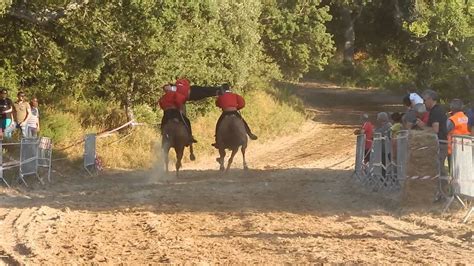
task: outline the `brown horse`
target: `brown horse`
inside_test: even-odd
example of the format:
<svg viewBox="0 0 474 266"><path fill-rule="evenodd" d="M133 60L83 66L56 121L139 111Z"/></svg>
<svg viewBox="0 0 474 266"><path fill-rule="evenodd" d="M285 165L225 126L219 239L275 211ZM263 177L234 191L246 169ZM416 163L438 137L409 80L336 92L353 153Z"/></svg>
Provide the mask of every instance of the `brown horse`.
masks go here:
<svg viewBox="0 0 474 266"><path fill-rule="evenodd" d="M164 126L162 132L162 146L165 165L166 172L168 173L169 155L170 148L174 148L176 155L176 175L179 176L179 170L182 166L181 161L183 157L184 150L186 146L190 146L191 160L195 159L194 157L191 137L185 125L176 118L168 121Z"/></svg>
<svg viewBox="0 0 474 266"><path fill-rule="evenodd" d="M216 159L220 166L221 171L225 170L224 161L226 153L225 149L230 149L232 153L228 161L226 172L230 169L234 157L238 151L240 146L243 158L243 167L246 171L248 168L245 157L245 153L247 146L248 141L244 123L240 118L235 115L226 115L221 122L217 131L216 142L219 151L220 157Z"/></svg>

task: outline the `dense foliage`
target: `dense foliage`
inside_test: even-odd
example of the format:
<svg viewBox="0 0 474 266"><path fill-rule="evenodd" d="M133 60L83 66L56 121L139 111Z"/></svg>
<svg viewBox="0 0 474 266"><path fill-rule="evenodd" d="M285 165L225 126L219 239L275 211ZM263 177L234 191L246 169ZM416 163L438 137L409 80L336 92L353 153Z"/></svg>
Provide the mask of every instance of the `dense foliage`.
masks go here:
<svg viewBox="0 0 474 266"><path fill-rule="evenodd" d="M326 24L329 32L333 34L339 54L326 71L325 75L338 80L351 81L360 86L379 86L391 88L407 88L403 84L412 83L419 89L431 87L439 91L446 97L474 96L474 0L448 0L444 1L424 0L389 0L385 1L353 0L341 0L339 1L323 1L331 7L330 13L333 17L332 21ZM352 41L346 33L350 32L351 26L353 31ZM337 58L346 59L350 64L340 64L343 60Z"/></svg>
<svg viewBox="0 0 474 266"><path fill-rule="evenodd" d="M5 3L6 12L0 20L0 85L14 89L25 88L47 101L68 96L76 99L105 98L119 102L123 105L155 102L162 84L172 81L179 76L185 76L197 84L216 84L228 81L243 87L256 78L266 79L281 76L297 77L308 71L309 65L320 68L325 65L332 51L332 42L323 25L330 17L327 13L327 8L318 8L318 0L305 4L293 4L281 5L276 1L263 4L257 1L200 1L150 0L70 1L38 0L34 1L15 1L10 7ZM280 26L260 22L272 12L279 12L277 19ZM295 14L305 8L304 15ZM299 28L299 24L308 22L306 26Z"/></svg>
<svg viewBox="0 0 474 266"><path fill-rule="evenodd" d="M354 82L358 85L397 88L406 83L416 83L419 88L430 86L441 91L447 96L452 93L466 95L473 86L474 32L473 0L395 0L381 1L359 0L263 0L259 1L203 0L190 1L182 0L0 0L0 85L11 89L13 93L20 88L38 96L43 102L54 103L65 99L70 102L97 100L107 100L127 108L155 102L162 84L172 81L179 76L185 76L198 84L217 84L228 81L250 91L257 82L274 78L299 79L309 71L332 78Z"/></svg>

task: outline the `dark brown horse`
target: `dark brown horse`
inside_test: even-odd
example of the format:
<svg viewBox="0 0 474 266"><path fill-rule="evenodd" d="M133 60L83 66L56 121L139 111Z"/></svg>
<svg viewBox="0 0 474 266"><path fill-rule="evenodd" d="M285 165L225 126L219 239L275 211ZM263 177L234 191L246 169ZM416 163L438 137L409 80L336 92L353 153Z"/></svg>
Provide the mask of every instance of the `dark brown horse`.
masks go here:
<svg viewBox="0 0 474 266"><path fill-rule="evenodd" d="M193 150L192 146L191 137L185 125L177 119L170 119L164 126L162 132L162 146L165 165L166 172L168 173L169 155L170 148L174 148L176 155L176 175L179 176L179 170L182 166L181 161L183 157L184 150L186 146L190 146L191 156L191 160L194 160Z"/></svg>
<svg viewBox="0 0 474 266"><path fill-rule="evenodd" d="M247 146L248 141L244 123L240 118L235 115L226 115L221 122L217 131L216 142L219 150L220 158L217 158L217 161L220 165L220 169L221 171L225 170L224 163L226 153L225 149L230 149L232 153L228 161L226 172L230 169L234 157L238 151L240 146L243 158L243 167L246 171L248 168L245 157L245 153Z"/></svg>

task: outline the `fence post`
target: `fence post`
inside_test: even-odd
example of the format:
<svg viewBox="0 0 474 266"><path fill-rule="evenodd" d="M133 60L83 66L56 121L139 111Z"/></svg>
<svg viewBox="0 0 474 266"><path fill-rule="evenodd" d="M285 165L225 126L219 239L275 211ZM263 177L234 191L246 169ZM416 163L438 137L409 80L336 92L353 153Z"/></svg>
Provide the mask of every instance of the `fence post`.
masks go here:
<svg viewBox="0 0 474 266"><path fill-rule="evenodd" d="M399 132L397 140L397 158L396 162L397 166L397 179L399 184L402 185L406 177L406 170L408 154L408 132L407 130L403 130Z"/></svg>
<svg viewBox="0 0 474 266"><path fill-rule="evenodd" d="M10 188L10 186L4 177L3 172L3 149L2 142L0 139L0 179L5 183L8 188Z"/></svg>
<svg viewBox="0 0 474 266"><path fill-rule="evenodd" d="M362 182L366 175L364 169L365 149L366 135L364 134L359 134L361 135L357 135L356 146L355 163L355 167L354 171L353 176L356 176Z"/></svg>

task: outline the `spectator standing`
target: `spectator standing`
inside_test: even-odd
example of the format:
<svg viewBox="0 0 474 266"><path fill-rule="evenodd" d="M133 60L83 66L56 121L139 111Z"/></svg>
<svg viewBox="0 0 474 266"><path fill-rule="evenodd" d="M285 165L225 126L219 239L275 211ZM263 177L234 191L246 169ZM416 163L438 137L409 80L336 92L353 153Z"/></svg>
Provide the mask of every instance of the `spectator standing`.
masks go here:
<svg viewBox="0 0 474 266"><path fill-rule="evenodd" d="M391 128L392 136L394 136L394 137L400 132L402 128L402 123L401 125L402 119L402 114L398 112L395 112L391 114L391 119L393 123Z"/></svg>
<svg viewBox="0 0 474 266"><path fill-rule="evenodd" d="M13 107L13 103L11 99L9 98L8 97L8 92L6 88L1 88L0 103L0 114L1 112L0 124L3 134L6 138L11 138L13 132L15 128L12 118Z"/></svg>
<svg viewBox="0 0 474 266"><path fill-rule="evenodd" d="M452 151L452 135L468 135L470 134L468 122L468 117L464 114L463 109L463 102L459 99L453 99L450 104L451 115L447 121L448 141L448 161L449 169L451 169L452 157L451 159Z"/></svg>
<svg viewBox="0 0 474 266"><path fill-rule="evenodd" d="M381 112L377 114L377 127L375 130L376 133L381 133L383 137L390 137L392 124L390 123L388 114L385 112Z"/></svg>
<svg viewBox="0 0 474 266"><path fill-rule="evenodd" d="M361 119L362 127L354 131L354 134L358 135L361 134L365 134L366 136L365 145L364 162L366 163L369 161L371 148L372 148L373 138L373 132L374 128L373 124L369 121L369 117L368 114L363 114L361 115Z"/></svg>
<svg viewBox="0 0 474 266"><path fill-rule="evenodd" d="M420 120L417 121L417 125L422 128L427 126L431 128L437 136L439 141L438 164L439 167L438 170L440 174L439 181L439 185L438 190L435 196L435 202L445 199L445 196L442 191L448 186L447 178L448 174L445 165L448 153L448 145L447 138L448 134L447 125L447 121L448 119L445 111L442 106L438 102L438 95L435 91L431 90L425 90L422 95L426 106L429 111L429 119L427 124L426 124Z"/></svg>
<svg viewBox="0 0 474 266"><path fill-rule="evenodd" d="M447 126L447 116L442 106L438 104L438 95L435 91L431 90L425 90L423 93L423 97L426 106L429 111L429 119L427 124L418 119L417 125L422 128L426 126L431 127L438 137L439 143L439 155L440 173L442 177L447 177L447 172L445 166L445 164L448 152L447 135L448 135Z"/></svg>
<svg viewBox="0 0 474 266"><path fill-rule="evenodd" d="M424 100L416 93L409 93L403 98L403 102L404 104L407 108L406 114L414 112L415 106L422 104L424 105ZM429 115L428 111L427 113L426 111L421 118L422 121L426 124L428 123Z"/></svg>
<svg viewBox="0 0 474 266"><path fill-rule="evenodd" d="M28 137L33 138L34 138L38 137L38 133L40 129L39 120L40 115L39 114L38 104L38 100L37 98L33 98L30 102L31 110L31 114L28 119L27 122L28 133Z"/></svg>
<svg viewBox="0 0 474 266"><path fill-rule="evenodd" d="M27 123L28 119L31 114L31 108L29 104L25 99L25 92L21 91L17 93L18 99L14 104L14 116L17 127L21 129L21 133L24 138L28 137L28 128Z"/></svg>
<svg viewBox="0 0 474 266"><path fill-rule="evenodd" d="M393 160L396 160L397 152L397 140L396 138L398 134L402 129L402 120L403 114L398 112L396 112L391 114L391 119L393 123L391 129L392 138L391 140L392 152L392 156Z"/></svg>

